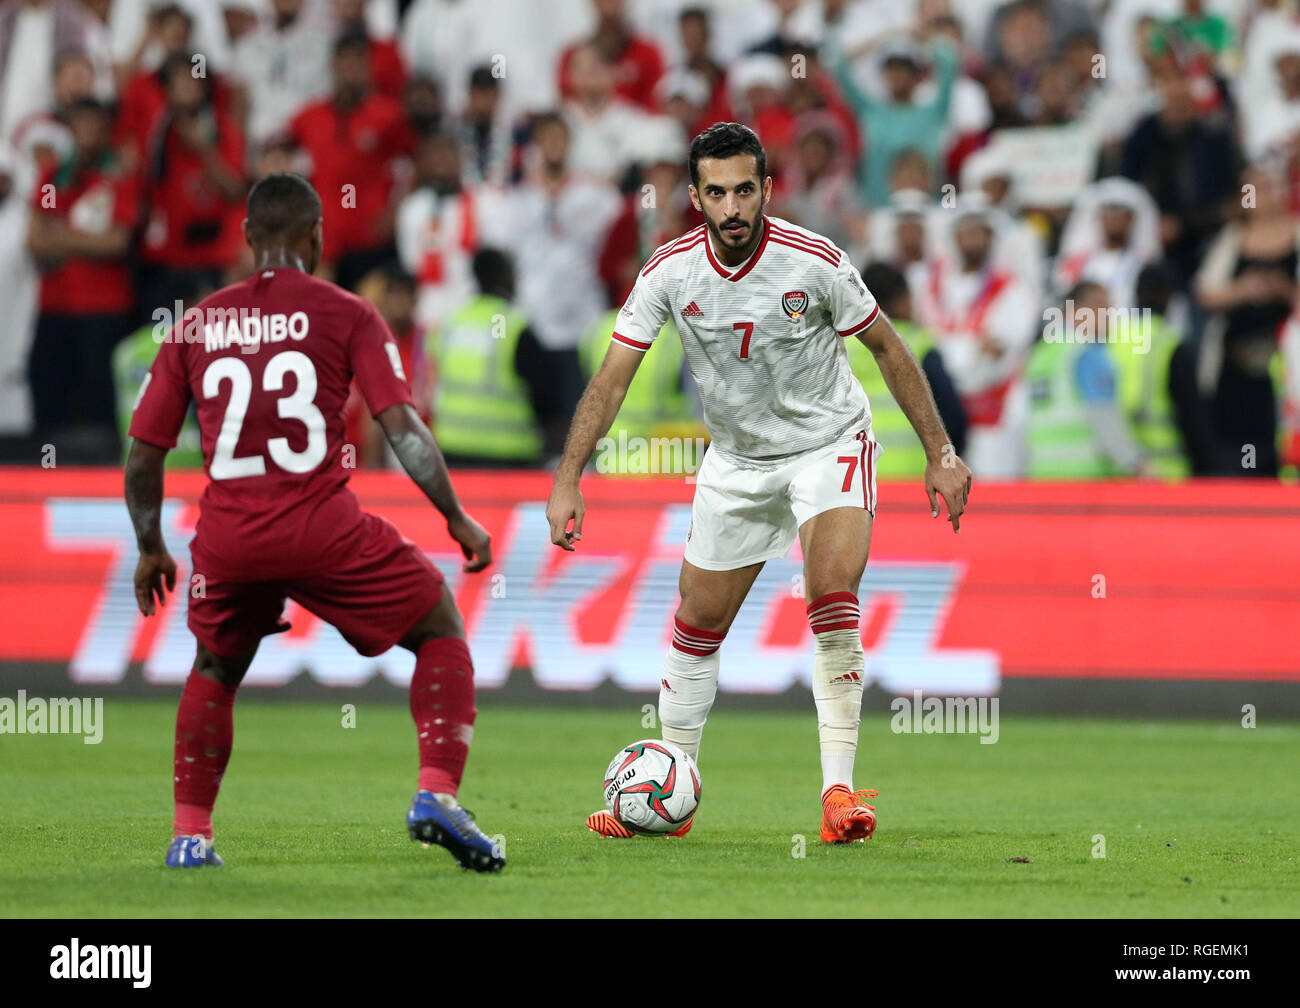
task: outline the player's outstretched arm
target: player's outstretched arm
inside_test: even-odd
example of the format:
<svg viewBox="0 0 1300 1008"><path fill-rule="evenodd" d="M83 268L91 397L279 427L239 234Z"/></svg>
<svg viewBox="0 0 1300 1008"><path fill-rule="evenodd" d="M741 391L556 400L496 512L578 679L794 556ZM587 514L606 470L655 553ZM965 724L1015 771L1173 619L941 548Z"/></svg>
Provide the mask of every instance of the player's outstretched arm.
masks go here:
<svg viewBox="0 0 1300 1008"><path fill-rule="evenodd" d="M125 467L124 496L136 536L140 554L134 578L134 589L139 611L146 616L153 615L158 605L165 605L166 593L174 589L177 568L165 545L161 531L160 520L163 491L163 474L166 449L133 438Z"/></svg>
<svg viewBox="0 0 1300 1008"><path fill-rule="evenodd" d="M562 458L556 470L553 486L546 510L553 544L570 551L581 537L584 508L579 485L581 473L595 451L599 440L608 433L644 354L617 342L611 342L600 368L587 387L578 405L568 433Z"/></svg>
<svg viewBox="0 0 1300 1008"><path fill-rule="evenodd" d="M482 527L464 511L453 489L443 456L432 434L409 403L398 403L383 410L375 417L402 466L415 483L446 519L448 533L459 544L466 559L463 569L467 572L481 571L491 563L490 537Z"/></svg>
<svg viewBox="0 0 1300 1008"><path fill-rule="evenodd" d="M928 382L918 361L882 311L876 320L857 336L872 353L889 390L915 430L924 448L927 459L925 485L934 518L940 514L937 496L943 496L955 534L959 529L959 522L966 504L971 485L971 472L955 453L941 419Z"/></svg>

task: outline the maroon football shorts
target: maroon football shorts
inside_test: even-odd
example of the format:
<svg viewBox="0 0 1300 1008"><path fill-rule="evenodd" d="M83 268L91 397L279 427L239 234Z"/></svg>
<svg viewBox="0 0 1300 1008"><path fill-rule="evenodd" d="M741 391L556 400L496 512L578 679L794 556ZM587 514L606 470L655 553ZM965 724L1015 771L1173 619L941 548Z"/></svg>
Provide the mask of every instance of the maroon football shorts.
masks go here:
<svg viewBox="0 0 1300 1008"><path fill-rule="evenodd" d="M421 550L384 519L363 512L361 535L348 538L360 548L342 551L336 561L318 576L270 581L206 580L202 596L189 598L188 625L200 644L219 656L234 657L249 652L264 636L289 629L281 617L286 597L335 627L362 656L375 656L391 648L440 601L444 587L443 575Z"/></svg>

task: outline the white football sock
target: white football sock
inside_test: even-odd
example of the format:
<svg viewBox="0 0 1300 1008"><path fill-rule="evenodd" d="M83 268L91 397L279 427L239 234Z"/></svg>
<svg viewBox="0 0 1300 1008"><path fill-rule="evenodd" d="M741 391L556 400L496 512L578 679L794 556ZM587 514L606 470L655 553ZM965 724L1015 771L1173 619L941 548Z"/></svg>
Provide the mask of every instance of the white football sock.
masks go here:
<svg viewBox="0 0 1300 1008"><path fill-rule="evenodd" d="M836 592L821 597L809 606L808 615L814 634L815 648L813 674L813 694L817 712L823 781L822 792L835 784L844 784L852 791L863 687L864 659L860 635L858 601L851 592Z"/></svg>
<svg viewBox="0 0 1300 1008"><path fill-rule="evenodd" d="M666 657L658 707L662 738L679 746L697 761L704 726L715 698L720 664L718 649L724 635L715 632L698 630L676 620L674 638Z"/></svg>

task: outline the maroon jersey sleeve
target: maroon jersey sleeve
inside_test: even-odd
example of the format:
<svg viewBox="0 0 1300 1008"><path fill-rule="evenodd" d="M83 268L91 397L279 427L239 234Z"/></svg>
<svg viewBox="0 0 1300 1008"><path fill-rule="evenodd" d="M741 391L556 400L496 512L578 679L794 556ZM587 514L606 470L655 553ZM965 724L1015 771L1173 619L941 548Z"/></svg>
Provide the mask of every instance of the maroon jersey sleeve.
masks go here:
<svg viewBox="0 0 1300 1008"><path fill-rule="evenodd" d="M162 344L137 396L129 429L130 436L164 449L174 448L191 399L191 393L182 358L181 331L179 327L168 334L169 338Z"/></svg>
<svg viewBox="0 0 1300 1008"><path fill-rule="evenodd" d="M376 415L391 406L401 403L414 404L407 377L404 370L398 345L379 312L370 303L365 303L351 333L349 356L358 387L372 416Z"/></svg>

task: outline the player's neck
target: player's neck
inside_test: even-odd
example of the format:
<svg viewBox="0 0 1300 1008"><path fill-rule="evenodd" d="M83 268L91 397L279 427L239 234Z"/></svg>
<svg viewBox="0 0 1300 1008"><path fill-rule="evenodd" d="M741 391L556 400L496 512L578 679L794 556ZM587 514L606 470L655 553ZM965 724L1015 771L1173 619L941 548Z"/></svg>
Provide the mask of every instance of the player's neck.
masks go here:
<svg viewBox="0 0 1300 1008"><path fill-rule="evenodd" d="M766 220L764 216L759 214L759 227L750 242L744 247L737 249L721 246L718 239L713 234L711 229L706 229L716 258L722 265L732 268L738 267L747 261L755 253L764 236L766 227Z"/></svg>
<svg viewBox="0 0 1300 1008"><path fill-rule="evenodd" d="M256 270L279 268L295 269L304 273L308 272L301 256L286 248L260 250L257 256Z"/></svg>

